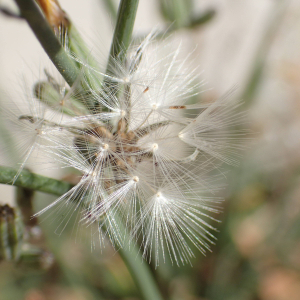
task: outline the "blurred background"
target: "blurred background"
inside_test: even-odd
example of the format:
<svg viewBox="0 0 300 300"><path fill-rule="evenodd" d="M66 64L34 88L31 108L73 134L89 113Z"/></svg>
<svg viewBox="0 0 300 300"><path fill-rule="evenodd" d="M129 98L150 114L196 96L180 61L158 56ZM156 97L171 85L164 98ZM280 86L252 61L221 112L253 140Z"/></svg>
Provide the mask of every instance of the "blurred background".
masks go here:
<svg viewBox="0 0 300 300"><path fill-rule="evenodd" d="M202 97L209 99L218 97L237 85L234 96L243 100L248 117L248 123L253 135L242 155L239 167L232 168L226 179L228 187L224 193L224 211L220 216L222 223L218 226L217 243L205 257L197 252L192 266L176 267L167 262L152 270L165 298L175 300L300 300L300 89L300 2L296 0L154 0L150 1L140 0L134 31L135 37L144 36L155 27L163 32L172 30L173 38L181 41L187 51L192 52L202 71L202 76L206 83ZM40 227L34 225L29 238L31 244L27 261L16 262L0 261L0 299L51 300L69 300L117 299L136 300L141 299L131 276L119 255L109 245L100 251L97 247L93 252L89 241L76 241L70 229L65 230L61 236L55 235L53 227L41 223ZM50 63L25 21L9 17L2 13L0 17L0 101L17 100L23 90L25 81L27 86L33 86L43 71ZM110 3L117 7L119 1L97 0L60 0L61 5L84 38L95 56L105 64L114 28L114 9L108 8ZM16 188L0 185L0 204L13 204L16 194ZM42 208L45 203L53 200L52 196L36 193L35 210ZM12 0L1 0L0 6L16 13L17 9ZM45 168L43 175L60 177L55 173ZM0 144L4 142L0 135Z"/></svg>

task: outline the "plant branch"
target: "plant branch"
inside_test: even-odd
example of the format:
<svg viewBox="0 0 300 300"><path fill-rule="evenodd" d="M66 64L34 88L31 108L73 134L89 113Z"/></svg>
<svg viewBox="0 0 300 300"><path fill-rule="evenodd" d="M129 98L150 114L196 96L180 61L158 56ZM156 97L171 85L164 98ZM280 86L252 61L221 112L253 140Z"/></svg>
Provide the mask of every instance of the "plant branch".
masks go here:
<svg viewBox="0 0 300 300"><path fill-rule="evenodd" d="M134 280L142 295L145 300L163 300L163 297L162 297L155 281L152 275L150 270L149 265L143 262L140 257L139 250L135 245L131 245L129 249L119 249L119 253L126 265L130 272L130 273ZM122 230L124 235L126 234L124 227L120 226L120 230Z"/></svg>
<svg viewBox="0 0 300 300"><path fill-rule="evenodd" d="M118 11L116 27L115 28L113 39L111 46L110 53L110 60L118 56L121 61L124 60L128 46L130 45L132 33L136 15L139 0L121 0Z"/></svg>
<svg viewBox="0 0 300 300"><path fill-rule="evenodd" d="M15 181L14 185L20 187L31 189L37 191L43 192L59 196L67 192L72 186L70 183L50 178L41 175L35 174L27 170L23 170ZM14 178L18 171L19 170L3 166L0 166L0 183L5 184L12 185Z"/></svg>
<svg viewBox="0 0 300 300"><path fill-rule="evenodd" d="M117 21L112 42L110 50L110 54L107 67L106 74L113 74L114 66L116 58L118 58L118 61L122 62L125 58L127 50L130 44L136 14L139 0L121 0L118 11L117 17Z"/></svg>
<svg viewBox="0 0 300 300"><path fill-rule="evenodd" d="M61 45L47 21L44 17L42 13L36 4L33 0L15 0L20 10L22 17L25 18L34 33L47 54L53 63L64 78L71 87L80 73L74 62L67 54Z"/></svg>
<svg viewBox="0 0 300 300"><path fill-rule="evenodd" d="M131 42L131 38L137 10L139 0L121 0L118 10L116 27L115 28L113 39L111 44L110 53L106 70L106 74L111 75L116 75L114 69L115 71L116 60L118 64L122 63L125 59L127 50ZM115 83L112 83L110 79L104 77L103 85L108 87L111 91L111 95L112 94L116 95L118 89Z"/></svg>
<svg viewBox="0 0 300 300"><path fill-rule="evenodd" d="M1 6L0 7L0 12L5 15L5 16L14 18L19 19L23 19L23 18L20 14L16 13L5 7Z"/></svg>

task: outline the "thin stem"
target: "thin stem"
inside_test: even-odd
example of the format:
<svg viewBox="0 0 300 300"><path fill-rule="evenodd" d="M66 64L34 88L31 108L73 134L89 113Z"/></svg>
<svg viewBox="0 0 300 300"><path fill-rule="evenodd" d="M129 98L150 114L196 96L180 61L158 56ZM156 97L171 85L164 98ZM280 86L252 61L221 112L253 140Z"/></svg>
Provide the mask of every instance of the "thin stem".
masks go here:
<svg viewBox="0 0 300 300"><path fill-rule="evenodd" d="M74 62L67 54L61 45L47 21L42 14L40 10L36 4L33 0L15 0L21 12L22 17L25 18L31 28L42 46L49 57L58 70L70 86L72 86L79 74L79 71Z"/></svg>
<svg viewBox="0 0 300 300"><path fill-rule="evenodd" d="M148 264L144 263L143 262L140 257L139 250L136 246L131 245L129 249L119 249L119 253L126 265L130 272L130 273L134 280L142 295L145 300L163 300L163 297L162 297L155 281L152 275ZM120 230L123 230L124 236L126 233L124 227L120 226Z"/></svg>
<svg viewBox="0 0 300 300"><path fill-rule="evenodd" d="M288 1L277 1L273 3L274 7L274 10L272 10L269 22L265 32L261 37L261 41L258 47L254 56L252 67L251 71L249 72L249 76L244 89L240 97L244 101L245 105L250 105L254 99L261 82L261 80L266 62L266 58L268 54L278 28L282 21L286 11Z"/></svg>
<svg viewBox="0 0 300 300"><path fill-rule="evenodd" d="M130 44L134 24L139 0L121 0L118 11L117 19L117 23L115 29L110 51L110 61L118 56L121 61L123 61L125 57L127 48ZM109 68L110 63L107 67Z"/></svg>
<svg viewBox="0 0 300 300"><path fill-rule="evenodd" d="M116 61L118 61L118 64L122 63L126 57L126 53L131 41L131 38L139 0L121 0L118 10L117 21L112 42L106 72L107 75L112 76L116 75L114 71L116 69L115 66ZM107 86L111 91L112 94L117 94L117 87L115 83L116 82L112 83L108 76L104 80L103 84Z"/></svg>
<svg viewBox="0 0 300 300"><path fill-rule="evenodd" d="M207 23L208 22L213 19L216 14L216 11L213 9L208 9L207 11L200 15L190 18L190 24L186 27L191 28L193 28Z"/></svg>
<svg viewBox="0 0 300 300"><path fill-rule="evenodd" d="M46 177L41 175L35 174L27 170L23 170L13 184L16 186L30 189L51 194L59 196L67 192L72 186L71 184L66 182ZM19 170L3 166L0 166L0 183L5 184L12 185L14 178L18 171Z"/></svg>
<svg viewBox="0 0 300 300"><path fill-rule="evenodd" d="M136 14L139 0L121 0L118 11L117 21L112 42L110 50L110 54L107 67L106 74L111 74L115 75L114 70L115 61L118 57L118 62L123 62L125 58L127 50L130 44ZM105 81L109 86L109 81L107 78Z"/></svg>
<svg viewBox="0 0 300 300"><path fill-rule="evenodd" d="M1 6L0 7L0 12L6 16L9 17L18 19L22 19L23 18L20 14L16 13L5 7Z"/></svg>
<svg viewBox="0 0 300 300"><path fill-rule="evenodd" d="M87 64L92 67L97 69L98 65L95 59L92 55L90 51L82 38L80 34L69 18L69 20L70 24L68 29L69 31L69 43L70 51L75 54L76 54L76 57L80 58L83 64ZM77 63L80 68L83 65L79 63Z"/></svg>
<svg viewBox="0 0 300 300"><path fill-rule="evenodd" d="M21 212L23 221L26 226L31 227L36 226L38 222L36 217L31 218L34 215L33 208L34 190L26 188L21 187L17 187L15 201L16 204L19 208Z"/></svg>
<svg viewBox="0 0 300 300"><path fill-rule="evenodd" d="M183 0L185 1L179 0L172 0L171 3L172 6L171 7L173 17L175 22L175 26L178 28L184 27L186 23L190 13L191 9L189 2L190 1Z"/></svg>

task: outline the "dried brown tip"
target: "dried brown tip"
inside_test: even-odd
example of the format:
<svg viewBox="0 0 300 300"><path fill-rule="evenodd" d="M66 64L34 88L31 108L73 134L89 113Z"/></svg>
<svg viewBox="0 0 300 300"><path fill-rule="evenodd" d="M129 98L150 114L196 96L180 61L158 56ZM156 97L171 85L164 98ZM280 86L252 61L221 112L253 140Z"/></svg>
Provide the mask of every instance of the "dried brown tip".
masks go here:
<svg viewBox="0 0 300 300"><path fill-rule="evenodd" d="M66 13L62 10L60 5L57 0L36 0L40 7L44 13L49 23L54 29L65 28L69 27L70 23L70 22Z"/></svg>

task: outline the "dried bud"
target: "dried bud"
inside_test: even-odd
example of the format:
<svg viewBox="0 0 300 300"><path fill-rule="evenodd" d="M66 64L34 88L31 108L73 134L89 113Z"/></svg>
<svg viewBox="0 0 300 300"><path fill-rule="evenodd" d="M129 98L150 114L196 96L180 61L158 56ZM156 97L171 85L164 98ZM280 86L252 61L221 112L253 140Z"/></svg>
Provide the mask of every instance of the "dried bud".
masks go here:
<svg viewBox="0 0 300 300"><path fill-rule="evenodd" d="M60 5L57 0L37 0L37 2L43 11L50 25L54 28L55 32L56 32L63 28L68 28L70 24L70 22L68 18L66 13L61 9Z"/></svg>

